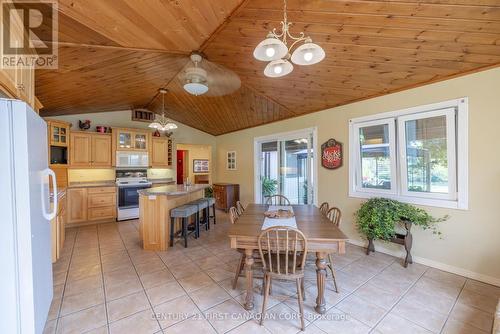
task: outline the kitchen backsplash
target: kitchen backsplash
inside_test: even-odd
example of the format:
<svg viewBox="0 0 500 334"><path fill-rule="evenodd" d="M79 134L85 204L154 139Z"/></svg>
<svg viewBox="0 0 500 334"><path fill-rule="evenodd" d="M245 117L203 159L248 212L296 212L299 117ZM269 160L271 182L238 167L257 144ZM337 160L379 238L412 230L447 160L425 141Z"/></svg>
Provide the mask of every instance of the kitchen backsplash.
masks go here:
<svg viewBox="0 0 500 334"><path fill-rule="evenodd" d="M149 179L158 179L171 178L176 179L176 171L173 169L160 169L154 168L156 169L148 169L148 173L147 175Z"/></svg>
<svg viewBox="0 0 500 334"><path fill-rule="evenodd" d="M115 180L115 169L73 169L69 168L68 171L68 183L77 182L85 182L104 181Z"/></svg>

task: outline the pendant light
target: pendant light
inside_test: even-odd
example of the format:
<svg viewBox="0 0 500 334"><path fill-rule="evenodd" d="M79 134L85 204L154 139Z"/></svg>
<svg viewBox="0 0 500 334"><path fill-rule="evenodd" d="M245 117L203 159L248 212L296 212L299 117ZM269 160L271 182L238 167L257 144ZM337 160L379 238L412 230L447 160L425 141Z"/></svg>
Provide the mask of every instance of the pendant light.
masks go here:
<svg viewBox="0 0 500 334"><path fill-rule="evenodd" d="M166 89L161 88L158 93L162 94L162 111L161 115L156 114L155 116L155 120L148 126L151 128L153 128L163 132L173 130L178 128L178 126L169 119L165 117L164 99L164 95L168 92L167 91Z"/></svg>
<svg viewBox="0 0 500 334"><path fill-rule="evenodd" d="M283 9L283 21L281 21L281 30L279 33L275 28L267 35L265 39L258 44L254 51L253 55L257 60L269 62L264 71L264 74L269 77L281 77L293 72L293 66L289 60L297 65L310 65L315 64L321 61L325 58L325 52L319 45L315 44L309 36L305 36L304 32L300 32L298 36L293 36L290 32L290 26L293 24L287 20L287 2L284 0ZM304 43L296 48L292 53L292 51L297 44L302 42ZM288 38L293 41L288 48Z"/></svg>

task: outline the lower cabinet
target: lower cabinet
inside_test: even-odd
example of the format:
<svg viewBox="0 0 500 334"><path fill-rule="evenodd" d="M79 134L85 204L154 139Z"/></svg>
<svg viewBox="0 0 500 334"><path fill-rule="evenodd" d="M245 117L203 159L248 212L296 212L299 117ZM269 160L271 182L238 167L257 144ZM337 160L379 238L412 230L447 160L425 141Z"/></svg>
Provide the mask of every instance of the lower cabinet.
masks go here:
<svg viewBox="0 0 500 334"><path fill-rule="evenodd" d="M56 262L59 258L64 244L65 238L66 214L67 216L66 203L66 195L63 195L59 200L58 204L57 213L56 217L51 221L51 227L52 249L52 262Z"/></svg>
<svg viewBox="0 0 500 334"><path fill-rule="evenodd" d="M75 225L89 222L106 221L110 221L116 219L116 187L92 187L90 188L68 188L68 225Z"/></svg>

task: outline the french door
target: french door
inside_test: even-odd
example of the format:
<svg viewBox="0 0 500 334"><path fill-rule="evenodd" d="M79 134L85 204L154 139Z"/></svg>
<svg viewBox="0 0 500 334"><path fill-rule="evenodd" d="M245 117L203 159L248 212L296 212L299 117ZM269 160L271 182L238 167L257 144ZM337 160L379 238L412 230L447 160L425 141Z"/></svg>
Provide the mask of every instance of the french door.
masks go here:
<svg viewBox="0 0 500 334"><path fill-rule="evenodd" d="M315 176L315 163L314 152L315 144L314 140L315 134L315 129L307 129L301 131L258 138L255 139L255 146L256 150L255 163L256 172L255 177L255 199L256 203L265 203L265 197L276 194L283 195L289 199L292 204L313 204L315 201L315 186L314 182Z"/></svg>

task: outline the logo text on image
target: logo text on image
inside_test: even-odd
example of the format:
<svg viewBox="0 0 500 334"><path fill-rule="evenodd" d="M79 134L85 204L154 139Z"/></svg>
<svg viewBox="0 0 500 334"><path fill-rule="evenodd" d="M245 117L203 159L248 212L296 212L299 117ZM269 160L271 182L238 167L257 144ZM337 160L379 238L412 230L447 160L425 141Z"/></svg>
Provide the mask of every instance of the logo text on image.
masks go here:
<svg viewBox="0 0 500 334"><path fill-rule="evenodd" d="M2 1L1 12L2 26L1 39L1 52L0 67L4 69L25 68L50 69L58 69L58 13L56 0L40 0L38 1Z"/></svg>

